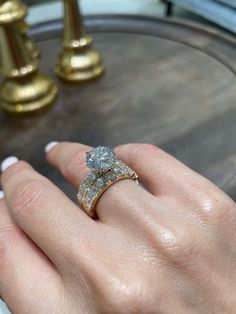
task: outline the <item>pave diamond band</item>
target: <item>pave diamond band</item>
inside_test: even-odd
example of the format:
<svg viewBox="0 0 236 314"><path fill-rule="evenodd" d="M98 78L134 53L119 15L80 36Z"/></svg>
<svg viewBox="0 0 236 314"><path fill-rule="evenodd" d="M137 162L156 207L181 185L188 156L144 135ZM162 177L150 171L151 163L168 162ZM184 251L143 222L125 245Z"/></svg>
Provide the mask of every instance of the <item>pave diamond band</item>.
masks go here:
<svg viewBox="0 0 236 314"><path fill-rule="evenodd" d="M117 182L124 179L132 179L138 183L138 175L129 167L123 162L119 160L114 160L111 167L107 170L97 171L93 171L88 174L80 186L78 192L77 197L80 205L90 217L94 218L96 216L95 209L97 203L102 194L112 185Z"/></svg>

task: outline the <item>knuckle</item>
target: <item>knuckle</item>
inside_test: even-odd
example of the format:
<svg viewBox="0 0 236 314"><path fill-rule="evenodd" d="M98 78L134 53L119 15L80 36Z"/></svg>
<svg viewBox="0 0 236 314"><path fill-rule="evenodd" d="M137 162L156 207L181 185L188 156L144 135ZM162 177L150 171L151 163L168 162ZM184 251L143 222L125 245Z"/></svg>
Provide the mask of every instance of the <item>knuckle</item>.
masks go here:
<svg viewBox="0 0 236 314"><path fill-rule="evenodd" d="M144 314L149 313L153 313L153 308L155 308L156 298L150 289L150 279L149 281L146 275L142 276L139 272L131 274L130 272L125 274L121 277L116 277L111 288L107 294L107 303L113 303L109 305L113 308L113 314L133 314L140 313Z"/></svg>
<svg viewBox="0 0 236 314"><path fill-rule="evenodd" d="M146 161L150 156L151 158L154 156L159 159L163 158L163 152L161 149L154 145L150 144L136 144L138 145L134 145L133 149L131 149L130 155L130 159L133 162L134 166L138 165L144 161L146 162Z"/></svg>
<svg viewBox="0 0 236 314"><path fill-rule="evenodd" d="M152 144L144 144L140 143L142 144L138 144L134 146L133 151L132 149L133 154L137 155L141 154L146 156L147 155L151 155L155 153L156 154L160 152L162 150L156 146Z"/></svg>
<svg viewBox="0 0 236 314"><path fill-rule="evenodd" d="M39 207L41 202L44 198L43 195L46 193L47 189L47 184L42 179L38 179L38 180L31 181L27 181L19 183L14 189L11 196L11 205L13 212L14 215L20 218L25 215L29 214L35 209Z"/></svg>
<svg viewBox="0 0 236 314"><path fill-rule="evenodd" d="M137 144L123 144L116 147L117 152L122 151L129 151L129 154L137 156L137 155L141 155L156 154L163 152L160 148L152 144L143 143L139 143Z"/></svg>
<svg viewBox="0 0 236 314"><path fill-rule="evenodd" d="M159 239L161 248L161 252L163 252L164 256L171 264L176 265L183 263L183 264L191 262L195 258L196 254L196 242L194 241L190 231L184 228L182 228L177 231L173 231L169 229L164 229L159 235Z"/></svg>
<svg viewBox="0 0 236 314"><path fill-rule="evenodd" d="M203 216L203 220L207 222L215 223L216 224L220 223L225 224L231 224L234 220L235 222L236 214L236 206L234 202L230 199L227 197L216 197L208 195L201 200L200 208L201 206L201 215Z"/></svg>
<svg viewBox="0 0 236 314"><path fill-rule="evenodd" d="M188 262L191 263L191 260L195 257L197 248L197 243L193 233L187 226L181 224L180 226L166 224L162 222L156 222L154 225L150 218L146 217L146 219L142 218L142 230L145 238L148 244L152 250L156 259L160 259L168 263L175 264L179 264Z"/></svg>
<svg viewBox="0 0 236 314"><path fill-rule="evenodd" d="M121 145L116 148L116 152L117 152L119 156L119 152L122 154L126 154L126 158L128 158L129 162L133 164L134 167L136 163L138 164L148 157L151 156L156 156L161 158L163 154L163 150L162 150L158 147L152 144L138 143L140 144L127 144Z"/></svg>

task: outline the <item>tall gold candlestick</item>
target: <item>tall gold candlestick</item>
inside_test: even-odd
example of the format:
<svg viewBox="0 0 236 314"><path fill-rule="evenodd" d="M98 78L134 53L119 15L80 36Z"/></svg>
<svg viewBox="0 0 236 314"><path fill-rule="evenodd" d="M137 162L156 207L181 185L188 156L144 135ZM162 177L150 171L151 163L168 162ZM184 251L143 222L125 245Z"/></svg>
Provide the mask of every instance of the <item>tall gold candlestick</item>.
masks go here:
<svg viewBox="0 0 236 314"><path fill-rule="evenodd" d="M55 68L55 72L58 76L60 78L67 81L76 82L80 82L90 80L98 77L102 75L104 71L104 65L100 54L92 48L92 37L87 34L84 26L82 17L77 0L64 0L64 26L62 43L63 51L59 56Z"/></svg>
<svg viewBox="0 0 236 314"><path fill-rule="evenodd" d="M27 48L31 51L33 57L39 57L40 53L39 49L38 48L31 39L28 38L27 35L29 28L25 21L24 20L27 15L28 11L26 6L19 0L0 0L0 19L1 17L0 23L7 23L13 21L19 21L19 27L24 35L24 39L26 43Z"/></svg>
<svg viewBox="0 0 236 314"><path fill-rule="evenodd" d="M19 26L19 15L21 20L24 10L20 16L18 11L14 13L13 8L16 8L8 2L4 2L3 7L0 4L0 32L0 73L4 78L4 79L0 87L0 101L3 108L7 111L13 113L26 113L41 109L52 103L57 94L57 88L51 79L45 75L39 72L39 58L32 58L32 53L27 46L25 39L25 35L22 34L22 30ZM9 10L9 14L7 14L7 9Z"/></svg>
<svg viewBox="0 0 236 314"><path fill-rule="evenodd" d="M25 42L26 46L30 52L33 58L39 58L40 56L40 51L39 49L31 39L29 39L27 34L29 30L29 25L28 27L27 23L23 20L19 22L19 26L23 36L23 38Z"/></svg>
<svg viewBox="0 0 236 314"><path fill-rule="evenodd" d="M24 19L27 14L27 7L24 5L18 0L0 0L0 24L7 24L13 21L20 21L20 20Z"/></svg>

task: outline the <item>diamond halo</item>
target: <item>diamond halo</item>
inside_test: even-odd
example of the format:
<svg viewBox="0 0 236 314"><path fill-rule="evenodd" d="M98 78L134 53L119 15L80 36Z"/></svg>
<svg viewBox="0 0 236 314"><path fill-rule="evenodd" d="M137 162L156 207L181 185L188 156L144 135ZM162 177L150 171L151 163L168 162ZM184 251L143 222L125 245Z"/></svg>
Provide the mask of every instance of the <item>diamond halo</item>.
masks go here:
<svg viewBox="0 0 236 314"><path fill-rule="evenodd" d="M116 160L114 149L107 147L99 146L95 148L94 148L90 151L86 153L86 163L89 168L97 172L105 172L112 168Z"/></svg>

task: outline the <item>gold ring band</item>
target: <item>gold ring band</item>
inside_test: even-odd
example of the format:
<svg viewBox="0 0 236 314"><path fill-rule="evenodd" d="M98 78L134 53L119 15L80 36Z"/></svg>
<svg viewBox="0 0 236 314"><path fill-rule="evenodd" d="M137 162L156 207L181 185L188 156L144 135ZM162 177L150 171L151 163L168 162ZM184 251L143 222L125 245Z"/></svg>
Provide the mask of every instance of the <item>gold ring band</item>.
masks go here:
<svg viewBox="0 0 236 314"><path fill-rule="evenodd" d="M110 169L104 172L93 171L88 174L81 184L79 188L77 196L79 203L81 207L90 217L95 218L96 216L95 208L98 201L104 192L111 186L117 182L126 179L131 179L138 183L138 175L129 167L123 162L119 160L116 160Z"/></svg>

